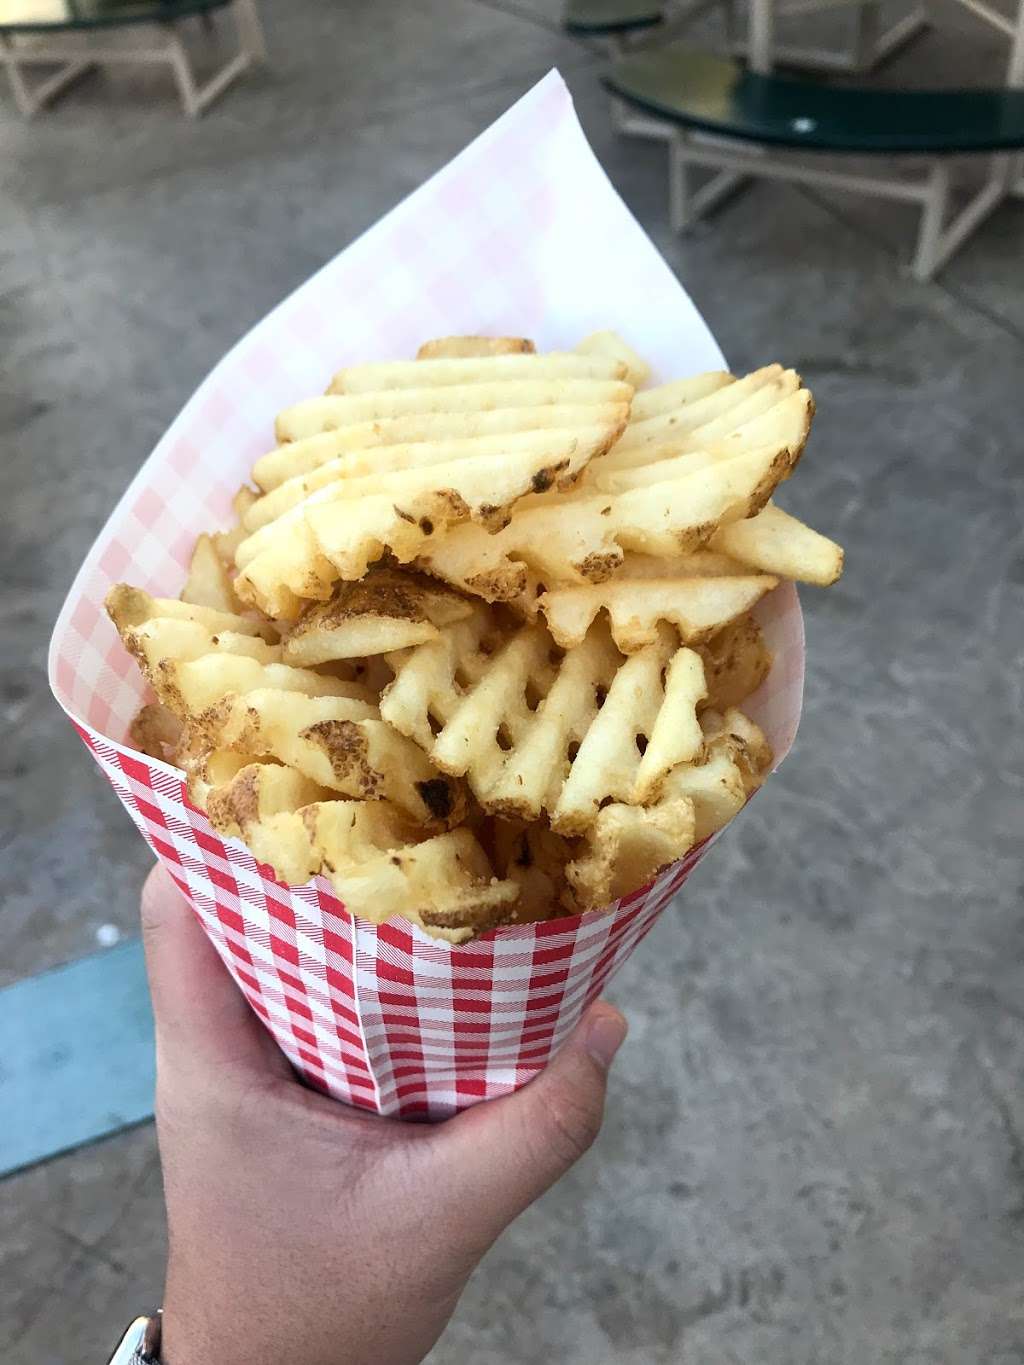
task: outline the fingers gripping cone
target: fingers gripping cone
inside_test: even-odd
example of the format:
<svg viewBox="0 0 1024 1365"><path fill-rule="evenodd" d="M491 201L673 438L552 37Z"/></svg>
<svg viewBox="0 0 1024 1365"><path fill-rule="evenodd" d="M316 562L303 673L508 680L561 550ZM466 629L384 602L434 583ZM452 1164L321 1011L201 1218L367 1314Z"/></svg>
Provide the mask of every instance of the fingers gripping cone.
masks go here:
<svg viewBox="0 0 1024 1365"><path fill-rule="evenodd" d="M414 355L424 338L483 334L513 340L525 331L541 350L570 349L584 334L613 328L651 363L655 382L724 367L721 354L696 310L609 184L583 137L564 84L553 72L445 168L276 308L221 360L172 424L112 514L74 582L54 631L49 664L52 690L137 825L194 909L242 990L292 1063L311 1083L343 1101L391 1115L439 1117L521 1085L539 1070L685 881L711 840L606 912L500 928L461 946L435 941L401 918L375 924L351 917L324 878L286 887L237 840L220 836L187 798L181 772L133 747L128 728L149 693L101 605L111 585L126 577L154 595L175 598L184 583L198 515L225 526L236 520L231 499L267 446L275 414L326 388L335 371L359 363ZM765 597L754 611L774 660L769 677L743 707L764 730L779 761L788 751L801 713L803 628L795 590L787 583Z"/></svg>

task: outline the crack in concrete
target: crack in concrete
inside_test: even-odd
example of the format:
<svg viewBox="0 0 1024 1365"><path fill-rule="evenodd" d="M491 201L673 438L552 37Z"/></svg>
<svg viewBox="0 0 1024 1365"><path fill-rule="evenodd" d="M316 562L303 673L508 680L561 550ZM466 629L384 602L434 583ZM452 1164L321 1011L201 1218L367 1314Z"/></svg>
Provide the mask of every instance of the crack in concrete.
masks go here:
<svg viewBox="0 0 1024 1365"><path fill-rule="evenodd" d="M983 1083L998 1118L1010 1151L1008 1166L1011 1178L1020 1188L1020 1198L1016 1205L1007 1210L1007 1216L1015 1223L1024 1222L1024 1136L1019 1129L1011 1106L997 1081L992 1063L985 1057L980 1049L976 1047L975 1053Z"/></svg>
<svg viewBox="0 0 1024 1365"><path fill-rule="evenodd" d="M102 1250L99 1243L91 1244L61 1225L43 1221L43 1226L66 1240L73 1246L88 1260L98 1262L104 1265L118 1276L123 1277L127 1272L127 1266L115 1257L109 1255Z"/></svg>

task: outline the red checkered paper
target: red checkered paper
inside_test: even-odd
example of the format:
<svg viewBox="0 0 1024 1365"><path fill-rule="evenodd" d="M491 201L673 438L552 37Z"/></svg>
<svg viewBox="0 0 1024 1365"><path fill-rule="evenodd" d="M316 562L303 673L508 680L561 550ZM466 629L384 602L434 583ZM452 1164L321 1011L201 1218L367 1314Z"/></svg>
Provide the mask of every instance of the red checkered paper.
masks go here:
<svg viewBox="0 0 1024 1365"><path fill-rule="evenodd" d="M590 331L613 327L652 364L655 382L723 366L722 355L692 303L610 185L587 144L560 76L552 72L452 162L279 305L223 358L185 406L117 505L74 582L52 636L49 665L51 688L142 833L193 907L232 974L291 1062L310 1082L341 1100L390 1115L440 1117L523 1084L543 1066L590 1002L650 928L713 840L609 911L496 930L458 947L432 940L401 918L379 925L352 918L321 877L302 887L285 887L237 841L220 837L188 801L177 769L134 752L123 742L146 685L102 609L110 585L125 580L158 595L178 595L196 532L229 524L231 496L273 441L273 418L282 407L324 391L333 371L356 361L410 357L427 337L460 333L530 335L541 349L569 348ZM795 589L784 584L760 604L758 617L775 660L770 676L745 708L765 730L780 760L791 746L799 719L803 672L802 622Z"/></svg>

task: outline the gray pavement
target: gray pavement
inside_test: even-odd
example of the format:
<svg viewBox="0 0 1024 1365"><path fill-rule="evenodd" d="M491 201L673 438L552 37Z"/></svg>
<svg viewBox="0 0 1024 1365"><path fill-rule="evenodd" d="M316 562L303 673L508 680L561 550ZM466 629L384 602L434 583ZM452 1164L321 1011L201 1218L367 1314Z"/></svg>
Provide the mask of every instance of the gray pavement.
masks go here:
<svg viewBox="0 0 1024 1365"><path fill-rule="evenodd" d="M276 300L455 152L555 63L561 67L603 163L707 317L736 369L779 358L802 369L819 402L815 438L785 503L846 543L849 569L835 590L805 594L810 676L802 732L786 767L701 868L613 986L632 1023L598 1147L489 1256L432 1361L439 1365L657 1365L1006 1365L1024 1361L1024 942L1019 911L1024 741L1020 730L1024 559L1020 393L1024 364L1023 205L1001 210L936 285L911 283L896 259L907 210L777 186L753 187L683 243L667 231L663 150L612 135L594 49L559 35L549 0L394 0L387 5L266 4L273 68L238 87L197 126L182 119L162 74L130 71L89 80L34 125L0 103L0 413L6 479L1 510L4 847L0 853L0 982L94 950L102 924L132 932L147 851L49 697L42 672L48 631L78 561L129 477L212 361ZM153 1131L143 1127L0 1184L0 1358L8 1365L98 1361L127 1317L159 1299L164 1236ZM999 57L987 37L932 33L884 78L983 80Z"/></svg>

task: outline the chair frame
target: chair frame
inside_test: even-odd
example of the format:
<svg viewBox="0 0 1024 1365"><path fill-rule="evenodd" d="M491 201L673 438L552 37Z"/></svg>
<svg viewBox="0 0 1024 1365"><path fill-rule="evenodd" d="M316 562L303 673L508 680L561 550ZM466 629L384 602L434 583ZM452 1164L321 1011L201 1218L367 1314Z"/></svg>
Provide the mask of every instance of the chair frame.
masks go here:
<svg viewBox="0 0 1024 1365"><path fill-rule="evenodd" d="M751 178L768 178L845 190L920 205L920 219L909 272L920 282L933 278L985 219L1008 198L1024 198L1024 152L999 152L991 154L988 176L957 214L950 216L952 154L904 158L923 164L924 174L909 178L851 173L825 164L826 152L805 153L795 150L775 148L758 142L699 132L636 110L620 97L612 96L612 120L616 128L625 134L663 140L668 144L670 221L675 232L685 231L736 193ZM1016 24L981 0L959 0L967 9L1012 40L1005 84L1010 88L1024 88L1024 0L1020 0ZM714 174L699 187L692 184L691 168L709 168ZM871 156L895 154L864 153Z"/></svg>
<svg viewBox="0 0 1024 1365"><path fill-rule="evenodd" d="M267 60L265 39L255 0L234 0L225 8L231 14L238 37L238 51L202 84L197 84L189 53L174 20L106 26L121 35L135 29L142 41L121 46L105 35L106 29L74 30L54 27L53 31L0 31L0 62L7 70L17 108L25 118L33 117L97 65L123 63L162 64L171 67L185 114L197 118L246 70ZM54 65L60 68L44 80L33 83L26 78L25 67ZM195 17L212 18L213 11Z"/></svg>
<svg viewBox="0 0 1024 1365"><path fill-rule="evenodd" d="M665 43L710 9L722 8L726 32L725 52L746 59L754 71L769 72L773 61L803 69L827 72L864 73L873 70L920 34L929 24L925 0L883 31L880 26L880 0L861 0L855 6L850 49L839 51L795 45L774 46L775 18L849 7L849 0L750 0L748 33L744 39L737 32L736 0L688 0L667 5L661 22L631 31L612 31L604 35L614 55ZM985 0L960 0L987 8Z"/></svg>

